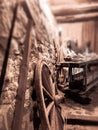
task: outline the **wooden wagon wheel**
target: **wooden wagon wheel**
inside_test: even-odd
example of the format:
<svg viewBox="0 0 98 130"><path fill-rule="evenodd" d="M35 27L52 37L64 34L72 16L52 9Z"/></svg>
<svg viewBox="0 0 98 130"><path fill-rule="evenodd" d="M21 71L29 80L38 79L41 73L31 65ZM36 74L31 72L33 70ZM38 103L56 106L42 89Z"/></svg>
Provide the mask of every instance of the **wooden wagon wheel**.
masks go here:
<svg viewBox="0 0 98 130"><path fill-rule="evenodd" d="M55 88L55 86L52 80L51 73L46 63L40 60L40 62L39 60L36 67L35 76L35 81L36 93L38 106L40 119L41 120L41 124L42 130L63 130L64 122L61 116L60 112L59 103L61 102L62 98L61 96L57 95Z"/></svg>

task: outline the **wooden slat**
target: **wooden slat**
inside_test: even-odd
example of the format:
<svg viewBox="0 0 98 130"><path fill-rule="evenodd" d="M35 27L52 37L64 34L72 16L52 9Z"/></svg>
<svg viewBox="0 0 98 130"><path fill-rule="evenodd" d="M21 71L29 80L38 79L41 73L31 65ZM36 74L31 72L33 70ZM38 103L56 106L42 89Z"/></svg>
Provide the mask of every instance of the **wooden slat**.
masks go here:
<svg viewBox="0 0 98 130"><path fill-rule="evenodd" d="M20 69L19 81L19 85L17 93L16 103L15 105L15 109L12 125L12 129L10 130L22 130L22 120L24 107L25 95L26 88L27 82L28 66L28 62L30 50L31 38L31 37L32 21L30 20L29 19L28 24L27 33L24 47L24 51L23 58Z"/></svg>
<svg viewBox="0 0 98 130"><path fill-rule="evenodd" d="M63 16L68 15L81 14L85 13L98 12L98 4L96 3L94 4L86 4L74 5L70 6L66 5L68 6L64 5L54 6L51 7L52 9L53 14L56 16Z"/></svg>

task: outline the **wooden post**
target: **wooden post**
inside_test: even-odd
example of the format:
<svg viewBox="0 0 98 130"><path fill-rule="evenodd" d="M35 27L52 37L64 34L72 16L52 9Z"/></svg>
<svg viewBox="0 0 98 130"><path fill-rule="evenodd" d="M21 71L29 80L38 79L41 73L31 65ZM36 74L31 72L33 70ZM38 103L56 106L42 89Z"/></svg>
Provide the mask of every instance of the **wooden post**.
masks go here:
<svg viewBox="0 0 98 130"><path fill-rule="evenodd" d="M1 96L3 85L6 72L6 71L8 60L9 55L10 51L11 42L14 29L15 22L17 14L18 5L17 2L14 10L13 17L11 25L12 25L10 31L8 39L7 47L6 48L5 55L2 67L0 79L0 96Z"/></svg>
<svg viewBox="0 0 98 130"><path fill-rule="evenodd" d="M17 93L16 102L14 116L13 115L12 129L10 130L22 130L22 121L24 108L25 96L25 95L27 84L28 68L28 63L30 51L31 39L32 25L32 21L30 20L29 19L28 24L27 33L25 41L24 50L23 58L20 69L19 81L19 85Z"/></svg>

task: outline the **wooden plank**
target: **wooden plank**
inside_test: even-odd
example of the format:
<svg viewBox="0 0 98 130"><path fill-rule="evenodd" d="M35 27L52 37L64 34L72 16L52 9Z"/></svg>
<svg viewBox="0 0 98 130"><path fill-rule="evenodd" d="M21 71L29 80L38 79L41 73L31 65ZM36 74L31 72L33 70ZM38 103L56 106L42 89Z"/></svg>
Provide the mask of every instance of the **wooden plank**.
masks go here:
<svg viewBox="0 0 98 130"><path fill-rule="evenodd" d="M0 97L1 95L1 94L3 86L5 76L6 72L7 65L8 61L9 54L10 52L11 42L14 29L16 17L17 15L18 4L16 3L13 14L13 17L11 25L12 25L10 30L7 44L7 48L6 46L7 50L6 48L4 59L1 72L0 81Z"/></svg>
<svg viewBox="0 0 98 130"><path fill-rule="evenodd" d="M21 130L22 128L21 129L22 125L22 120L24 108L25 94L27 82L28 68L28 63L30 50L31 40L32 24L32 20L29 20L28 23L27 33L24 47L24 51L23 58L20 69L19 81L19 85L16 98L15 110L12 124L12 129L10 130Z"/></svg>
<svg viewBox="0 0 98 130"><path fill-rule="evenodd" d="M74 5L70 6L66 5L68 6L64 5L54 6L51 7L52 11L55 16L60 16L71 15L80 14L87 13L98 12L98 4L96 3L94 4L84 4L80 5L82 4L78 5Z"/></svg>
<svg viewBox="0 0 98 130"><path fill-rule="evenodd" d="M69 114L67 117L67 124L71 124L76 125L76 124L81 125L88 125L91 126L89 125L98 126L98 116L94 116L80 115L75 115ZM65 119L66 121L66 118Z"/></svg>
<svg viewBox="0 0 98 130"><path fill-rule="evenodd" d="M98 20L98 13L88 13L88 14L74 15L70 15L58 17L56 17L57 22L60 23L67 23L80 22L94 20Z"/></svg>

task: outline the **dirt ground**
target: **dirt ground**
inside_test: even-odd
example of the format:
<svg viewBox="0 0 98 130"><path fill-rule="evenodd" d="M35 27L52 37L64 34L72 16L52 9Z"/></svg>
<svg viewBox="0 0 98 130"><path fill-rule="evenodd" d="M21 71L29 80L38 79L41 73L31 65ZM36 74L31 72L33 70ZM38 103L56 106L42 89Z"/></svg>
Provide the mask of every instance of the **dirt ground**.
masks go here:
<svg viewBox="0 0 98 130"><path fill-rule="evenodd" d="M65 100L63 104L61 104L62 108L62 113L65 119L69 118L68 117L68 115L78 116L81 117L81 116L84 117L88 117L89 119L93 119L93 117L96 117L98 120L98 84L94 89L90 91L88 95L90 96L88 97L92 100L91 101L88 105L82 105L78 103L77 103L71 99L67 98L65 98ZM79 124L81 125L77 124L75 125L67 124L69 125L65 125L65 130L93 130L91 129L96 130L98 130L98 125L94 126L95 125L89 125L91 126L87 125L85 125Z"/></svg>

